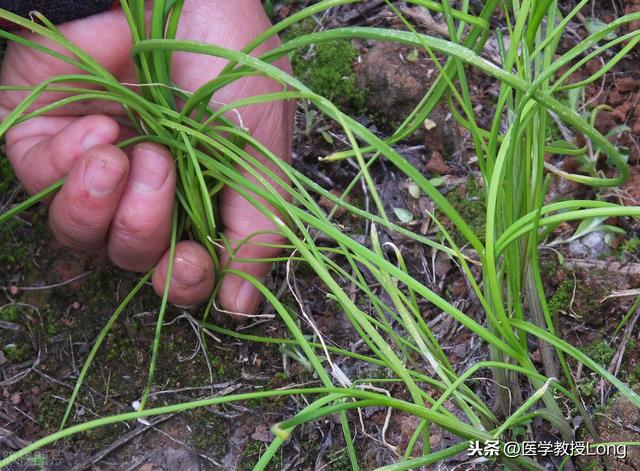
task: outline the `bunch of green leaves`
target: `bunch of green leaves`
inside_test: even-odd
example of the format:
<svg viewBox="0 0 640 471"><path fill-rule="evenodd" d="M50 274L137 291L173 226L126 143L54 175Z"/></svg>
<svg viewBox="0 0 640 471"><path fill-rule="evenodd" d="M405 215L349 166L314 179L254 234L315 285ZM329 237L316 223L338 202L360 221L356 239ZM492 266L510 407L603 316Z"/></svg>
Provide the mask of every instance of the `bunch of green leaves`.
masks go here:
<svg viewBox="0 0 640 471"><path fill-rule="evenodd" d="M360 468L347 411L376 406L413 415L421 420L400 461L384 469L410 469L438 462L465 451L471 440L496 439L503 442L537 418L556 428L565 440L573 439L573 431L560 404L567 399L595 432L573 380L566 357L571 357L608 381L637 406L640 398L633 390L578 349L558 337L546 302L538 260L538 246L560 222L617 216L640 217L640 209L601 201L573 200L545 203L550 174L596 187L621 185L629 173L619 149L555 95L597 80L640 42L640 31L611 36L618 29L640 18L640 14L627 15L589 34L586 39L558 57L556 49L566 27L588 2L584 0L563 17L555 0L486 1L481 11L473 13L468 0L463 0L456 9L448 1L408 0L443 16L450 34L447 40L417 33L390 2L406 30L354 27L317 31L295 38L256 58L249 54L270 37L311 16L358 0L324 0L301 10L266 31L240 51L175 39L182 1L154 1L150 25L145 22L143 0L121 0L131 28L140 94L124 86L40 16L41 25L0 10L0 16L59 44L70 53L70 58L3 30L0 35L74 64L83 73L54 78L40 84L0 125L0 136L13 126L76 100L101 99L121 103L140 137L123 142L122 146L149 139L168 146L174 154L180 178L173 221L172 250L178 238L188 233L206 246L216 261L216 244L225 245L219 238L214 198L224 184L239 192L275 224L287 239L288 254L273 261L310 266L329 298L354 327L367 351L359 353L330 344L302 304L296 312L249 275L217 266L221 274L233 273L253 282L265 296L290 333L286 339L238 333L204 321L201 328L247 341L289 345L309 365L323 386L315 388L250 392L147 409L167 299L165 295L160 306L148 382L139 410L65 427L81 385L107 333L151 274L146 274L113 314L85 361L59 432L39 440L1 461L0 467L53 442L103 425L205 406L272 396L305 395L311 403L293 417L273 426L274 439L254 468L263 470L292 432L302 424L338 413L352 469ZM389 139L382 139L295 78L271 64L274 60L308 45L353 38L396 42L446 57L436 81L413 112ZM341 127L351 148L325 158L330 163L352 157L359 167L358 175L339 197L281 160L224 115L233 109L274 100L304 100ZM485 189L486 231L481 238L428 179L391 145L420 128L438 103L446 103L454 117L472 136ZM379 158L411 179L453 225L466 244L461 248L442 221L435 219L441 237L436 240L412 231L389 218L369 170ZM401 247L379 241L381 228L453 258L465 274L485 317L478 321L407 271ZM581 154L572 142L557 144L547 134L550 113L597 146L617 172L617 176L571 174L545 161L545 154ZM425 301L451 318L490 348L490 358L461 371L454 366L423 316ZM179 51L220 57L229 61L220 75L192 93L177 89L171 81L171 55ZM475 115L467 74L471 67L501 82L492 128L482 130ZM281 92L249 98L212 109L209 104L214 93L234 81L258 73L283 84ZM339 206L362 222L371 242L364 244L344 233L331 217ZM465 383L488 368L497 383L497 411ZM600 74L577 83L567 81L587 61L613 50ZM385 376L352 379L338 366L345 360L376 366ZM428 448L431 425L460 436L460 442L437 451ZM362 180L375 206L368 212L347 202L347 195ZM40 94L51 90L66 91L69 96L35 111L28 111ZM530 457L496 458L511 469L544 469ZM481 54L490 35L497 35L501 63L488 62ZM2 222L59 188L60 182L0 216ZM538 371L529 351L529 337L539 342L545 369ZM501 10L507 20L506 40L489 22ZM381 392L381 386L400 382L408 394L395 396ZM317 203L321 196L337 206L328 215ZM282 178L252 155L259 155L286 177ZM79 89L69 83L91 83L97 90ZM316 243L318 233L333 243L329 246ZM474 276L471 265L482 266L481 280ZM343 288L345 281L358 291L355 297ZM202 314L205 320L213 305L213 297ZM512 399L503 395L506 388L516 393ZM299 317L312 329L304 332ZM371 288L371 276L380 288Z"/></svg>

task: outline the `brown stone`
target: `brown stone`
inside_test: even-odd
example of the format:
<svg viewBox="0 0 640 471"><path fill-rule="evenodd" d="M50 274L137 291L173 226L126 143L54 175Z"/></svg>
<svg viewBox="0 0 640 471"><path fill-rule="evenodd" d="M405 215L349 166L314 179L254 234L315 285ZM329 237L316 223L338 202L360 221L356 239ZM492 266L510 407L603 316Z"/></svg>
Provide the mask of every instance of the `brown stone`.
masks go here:
<svg viewBox="0 0 640 471"><path fill-rule="evenodd" d="M417 59L408 61L407 57L413 52L413 48L389 42L375 42L368 52L362 54L362 60L357 70L357 85L365 91L365 103L377 126L391 132L414 110L438 75L438 69L432 60L420 53ZM455 152L460 141L459 133L456 126L447 115L443 108L437 107L428 118L436 125L426 133L427 139L426 145L431 150L444 150L443 155L445 159ZM425 128L421 125L420 132L425 132Z"/></svg>

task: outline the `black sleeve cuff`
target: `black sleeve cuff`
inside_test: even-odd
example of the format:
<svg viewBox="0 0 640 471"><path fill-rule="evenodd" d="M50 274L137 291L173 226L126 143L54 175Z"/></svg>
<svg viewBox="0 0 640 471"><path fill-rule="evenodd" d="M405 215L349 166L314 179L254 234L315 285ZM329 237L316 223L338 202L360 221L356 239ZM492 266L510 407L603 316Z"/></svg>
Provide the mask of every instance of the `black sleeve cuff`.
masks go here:
<svg viewBox="0 0 640 471"><path fill-rule="evenodd" d="M108 10L114 6L114 0L88 0L84 1L70 0L0 0L0 8L5 9L24 17L28 17L32 11L38 11L55 24L87 17Z"/></svg>

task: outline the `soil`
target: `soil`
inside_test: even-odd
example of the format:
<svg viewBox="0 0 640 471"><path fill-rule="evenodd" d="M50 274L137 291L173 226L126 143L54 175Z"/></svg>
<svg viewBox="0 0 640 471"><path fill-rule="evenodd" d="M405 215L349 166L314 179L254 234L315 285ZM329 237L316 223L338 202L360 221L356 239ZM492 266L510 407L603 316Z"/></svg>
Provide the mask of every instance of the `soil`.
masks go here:
<svg viewBox="0 0 640 471"><path fill-rule="evenodd" d="M89 256L65 249L54 240L46 225L46 207L32 209L0 228L0 457L57 430L80 369L98 334L137 278L111 266L105 256ZM195 410L150 421L110 426L57 443L16 464L10 469L235 470L251 469L271 441L271 425L298 412L305 405L300 398L257 401ZM640 226L634 221L620 219L606 221L627 231L610 242L611 254L594 259L574 257L565 245L541 250L546 289L559 335L596 358L630 385L640 384L640 349L636 348L637 334L631 331L622 346L610 341L615 327L631 306L636 296L610 297L611 293L636 289L640 283ZM151 406L264 388L319 385L318 380L279 345L269 346L222 337L218 341L208 338L205 346L193 326L202 313L172 307L168 312ZM131 411L145 385L159 302L150 287L145 287L116 323L95 360L71 417L71 423ZM353 69L356 84L366 91L364 109L356 110L360 121L384 136L418 103L435 74L433 61L422 53L415 55L410 48L369 42L353 44L359 54ZM428 126L396 147L428 177L443 177L442 192L475 228L482 228L484 209L470 139L441 108L436 110ZM640 196L640 62L636 52L585 91L583 111L588 112L602 105L595 124L603 134L617 129L611 140L628 152L632 177L622 190L607 195L610 199L637 206ZM317 158L341 149L340 129L316 115L312 130L305 127L309 111L299 109L294 149L295 165L328 189L341 193L356 175L357 166L319 164ZM300 428L273 463L272 469L350 470L339 422L327 420ZM635 408L572 362L570 366L604 441L640 441L640 419ZM370 410L362 423L354 413L355 444L366 470L398 460L395 450L405 447L416 425L414 417L395 413L386 429L386 410ZM391 234L380 235L401 247L411 275L430 278L434 290L453 299L457 307L479 319L480 306L471 296L462 273L449 259ZM350 324L320 288L312 272L301 265L295 272L295 288L304 295L304 305L337 345L357 351L357 336ZM411 197L410 182L381 162L372 168L372 176L391 215L394 208L406 208L413 217L409 225L427 234L434 230L423 216L434 207L426 197ZM488 355L480 341L429 305L420 306L453 365L462 370ZM370 1L334 9L322 20L329 26L351 25L388 26L395 20L383 2ZM490 123L497 83L470 72L472 96L477 111ZM215 311L210 322L256 335L284 337L287 329L275 318L242 327ZM640 11L639 0L594 2L593 15L607 23L623 12ZM5 162L0 163L0 211L24 197ZM555 179L551 185L555 197L595 197L594 191ZM363 222L339 211L335 216L347 234L365 240ZM295 299L285 288L283 266L274 266L271 284L295 310ZM306 1L272 2L277 20L303 7ZM640 470L640 458L635 450L623 460L613 461L611 469ZM430 446L436 449L456 443L452 435L433 429ZM561 47L569 48L585 34L580 24L573 22ZM339 366L352 377L365 377L368 372L359 364L346 362ZM489 380L475 382L475 392L488 399L495 392ZM436 16L416 20L433 35L442 27ZM367 205L367 195L357 187L351 195L352 204ZM562 224L551 237L570 236L577 225ZM586 78L602 65L593 61L575 79ZM446 470L465 465L465 456L444 463ZM532 344L533 357L539 361L541 355ZM574 4L561 1L563 11ZM386 445L371 438L384 436ZM586 461L575 464L587 468Z"/></svg>

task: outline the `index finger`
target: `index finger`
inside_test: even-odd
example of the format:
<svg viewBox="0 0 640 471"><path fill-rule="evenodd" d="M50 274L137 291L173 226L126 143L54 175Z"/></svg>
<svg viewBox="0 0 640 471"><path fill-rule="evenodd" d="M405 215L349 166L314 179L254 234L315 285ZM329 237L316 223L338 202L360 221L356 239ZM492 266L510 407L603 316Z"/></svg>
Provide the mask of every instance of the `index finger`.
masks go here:
<svg viewBox="0 0 640 471"><path fill-rule="evenodd" d="M7 154L19 179L30 194L34 194L66 176L75 163L84 152L98 145L114 143L118 138L120 131L119 125L110 117L99 115L92 115L81 118L67 117L42 117L31 120L8 131L6 141Z"/></svg>

